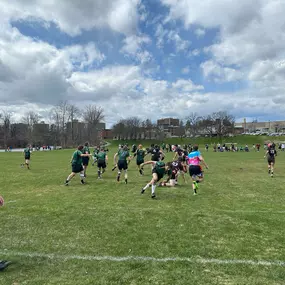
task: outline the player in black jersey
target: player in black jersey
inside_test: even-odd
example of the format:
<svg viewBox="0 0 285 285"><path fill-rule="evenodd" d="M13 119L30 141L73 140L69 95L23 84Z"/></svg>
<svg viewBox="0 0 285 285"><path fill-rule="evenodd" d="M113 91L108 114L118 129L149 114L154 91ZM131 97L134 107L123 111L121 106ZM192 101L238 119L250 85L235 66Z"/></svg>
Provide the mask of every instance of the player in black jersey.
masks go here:
<svg viewBox="0 0 285 285"><path fill-rule="evenodd" d="M275 144L268 144L268 147L264 157L265 159L267 156L268 168L268 174L272 177L274 176L274 172L275 158L277 155L277 151L275 149Z"/></svg>

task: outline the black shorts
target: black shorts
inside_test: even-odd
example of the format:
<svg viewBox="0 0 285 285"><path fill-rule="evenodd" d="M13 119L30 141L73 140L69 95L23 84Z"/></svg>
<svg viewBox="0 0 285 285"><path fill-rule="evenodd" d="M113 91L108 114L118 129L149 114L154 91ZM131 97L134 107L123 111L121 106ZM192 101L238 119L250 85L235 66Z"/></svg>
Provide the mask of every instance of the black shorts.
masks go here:
<svg viewBox="0 0 285 285"><path fill-rule="evenodd" d="M194 176L198 176L203 177L203 173L202 168L198 165L190 165L189 168L189 173L191 177Z"/></svg>
<svg viewBox="0 0 285 285"><path fill-rule="evenodd" d="M83 172L83 166L80 164L81 165L77 164L73 164L72 167L72 172L77 173L81 172L82 170Z"/></svg>
<svg viewBox="0 0 285 285"><path fill-rule="evenodd" d="M30 156L25 156L25 160L30 160Z"/></svg>
<svg viewBox="0 0 285 285"><path fill-rule="evenodd" d="M82 157L82 162L84 166L88 166L89 162L89 157Z"/></svg>
<svg viewBox="0 0 285 285"><path fill-rule="evenodd" d="M144 163L144 160L137 160L136 163L138 166L143 163Z"/></svg>
<svg viewBox="0 0 285 285"><path fill-rule="evenodd" d="M98 168L106 168L106 162L101 160L98 160L97 165Z"/></svg>
<svg viewBox="0 0 285 285"><path fill-rule="evenodd" d="M127 170L128 169L128 165L127 161L121 161L119 160L117 165L119 170Z"/></svg>
<svg viewBox="0 0 285 285"><path fill-rule="evenodd" d="M159 161L160 159L160 157L158 156L152 156L151 159L153 161Z"/></svg>
<svg viewBox="0 0 285 285"><path fill-rule="evenodd" d="M275 158L273 157L268 157L267 159L269 166L272 162L274 165L275 161Z"/></svg>
<svg viewBox="0 0 285 285"><path fill-rule="evenodd" d="M156 169L154 168L152 171L152 173L156 173L158 178L157 181L161 180L163 178L163 174L158 173Z"/></svg>

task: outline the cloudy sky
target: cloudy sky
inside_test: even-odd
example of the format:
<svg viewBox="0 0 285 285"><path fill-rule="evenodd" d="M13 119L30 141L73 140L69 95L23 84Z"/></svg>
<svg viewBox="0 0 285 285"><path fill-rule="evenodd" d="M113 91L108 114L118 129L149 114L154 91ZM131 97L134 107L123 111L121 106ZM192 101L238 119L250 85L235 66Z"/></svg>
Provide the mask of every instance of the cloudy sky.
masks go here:
<svg viewBox="0 0 285 285"><path fill-rule="evenodd" d="M68 100L80 107L85 105L94 103L104 108L107 126L110 126L119 119L134 115L155 120L160 117L174 116L182 118L193 112L203 115L216 111L227 110L239 120L243 118L263 120L285 119L285 0L103 0L0 0L0 109L8 109L14 112L16 117L31 109L40 112L43 117L48 117L49 109L61 100Z"/></svg>

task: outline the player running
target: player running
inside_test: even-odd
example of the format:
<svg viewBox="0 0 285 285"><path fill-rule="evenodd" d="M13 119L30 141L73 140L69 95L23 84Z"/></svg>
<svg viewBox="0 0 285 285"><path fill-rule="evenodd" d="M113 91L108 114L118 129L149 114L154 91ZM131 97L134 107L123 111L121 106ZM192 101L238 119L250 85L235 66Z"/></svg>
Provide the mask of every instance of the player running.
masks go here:
<svg viewBox="0 0 285 285"><path fill-rule="evenodd" d="M208 169L208 165L205 162L199 150L197 145L196 144L193 148L193 149L192 153L191 151L187 158L187 162L189 166L189 173L192 180L192 186L195 196L197 193L197 189L199 188L198 183L202 182L203 180L203 172L201 167L200 164L203 163L206 168L207 169Z"/></svg>
<svg viewBox="0 0 285 285"><path fill-rule="evenodd" d="M97 160L98 174L98 179L99 179L103 178L101 176L105 171L108 159L108 157L104 149L104 147L102 147L98 153L96 155Z"/></svg>
<svg viewBox="0 0 285 285"><path fill-rule="evenodd" d="M141 164L144 163L144 158L146 154L146 153L141 144L139 144L138 148L134 154L134 157L136 157L136 162L140 175L143 175L143 168L140 167Z"/></svg>
<svg viewBox="0 0 285 285"><path fill-rule="evenodd" d="M128 166L129 161L130 163L130 156L127 145L125 145L122 150L121 148L114 156L114 165L117 166L118 170L117 181L118 183L120 180L121 171L124 170L125 175L125 184L127 184L128 176L127 172ZM117 156L118 158L118 163L116 160ZM115 170L115 167L114 168Z"/></svg>
<svg viewBox="0 0 285 285"><path fill-rule="evenodd" d="M25 167L23 166L25 165L29 171L30 169L30 164L31 150L31 146L29 145L24 149L23 153L24 153L25 164L21 164L21 167Z"/></svg>
<svg viewBox="0 0 285 285"><path fill-rule="evenodd" d="M277 156L277 152L273 144L268 144L268 147L266 152L264 158L267 157L268 167L268 173L273 179L274 173L275 157Z"/></svg>
<svg viewBox="0 0 285 285"><path fill-rule="evenodd" d="M148 153L151 154L151 161L160 161L164 159L165 155L160 149L161 148L157 145L153 146L152 145Z"/></svg>
<svg viewBox="0 0 285 285"><path fill-rule="evenodd" d="M85 157L90 157L91 155L86 153L82 153L84 147L81 144L73 154L71 160L72 170L71 174L67 177L65 184L67 186L68 186L70 181L76 174L76 173L80 173L81 184L85 184L84 177L85 179L84 171L82 163L82 158Z"/></svg>
<svg viewBox="0 0 285 285"><path fill-rule="evenodd" d="M156 184L159 180L163 178L163 177L167 172L169 170L169 166L166 166L164 162L162 161L149 161L142 163L140 167L142 168L143 167L146 165L151 164L153 168L152 171L152 178L150 182L146 184L146 186L141 189L141 194L143 194L147 188L151 186L152 187L151 192L151 198L155 198L156 197L155 192Z"/></svg>
<svg viewBox="0 0 285 285"><path fill-rule="evenodd" d="M84 145L82 152L84 154L89 154L89 155L82 158L83 167L84 171L84 177L86 177L86 172L89 162L89 158L91 157L90 154L89 144L87 141Z"/></svg>

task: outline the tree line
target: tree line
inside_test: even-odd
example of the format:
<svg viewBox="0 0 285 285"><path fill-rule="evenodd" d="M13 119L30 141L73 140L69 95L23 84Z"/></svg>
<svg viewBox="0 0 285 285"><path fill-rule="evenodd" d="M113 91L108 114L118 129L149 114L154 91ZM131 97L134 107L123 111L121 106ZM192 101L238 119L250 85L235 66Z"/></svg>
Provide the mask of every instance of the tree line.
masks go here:
<svg viewBox="0 0 285 285"><path fill-rule="evenodd" d="M168 130L170 136L183 137L187 136L190 137L194 137L198 135L206 135L210 137L216 136L221 137L227 136L234 132L234 124L235 120L234 117L224 110L219 112L215 112L206 116L200 116L196 113L191 113L184 118L179 120L179 124ZM166 135L165 128L161 125L154 123L149 119L142 120L137 117L130 117L125 119L122 119L115 124L112 129L113 136L118 139L152 139L163 140Z"/></svg>
<svg viewBox="0 0 285 285"><path fill-rule="evenodd" d="M16 121L14 119L15 115L11 112L4 110L0 111L0 147L4 148L13 147L23 147L29 144L36 146L49 145L66 147L81 144L85 141L89 141L93 143L98 143L99 139L98 133L99 133L100 122L104 119L104 112L102 108L95 105L88 105L83 108L78 108L77 106L66 101L63 101L53 107L49 114L49 117L44 120L37 112L32 110L26 113L20 120Z"/></svg>
<svg viewBox="0 0 285 285"><path fill-rule="evenodd" d="M11 112L5 111L0 111L0 147L5 148L10 146L15 147L23 147L29 144L36 146L49 145L67 147L75 146L87 141L94 145L100 142L100 133L105 125L101 123L104 118L104 109L95 105L90 105L80 108L66 101L62 101L51 109L48 118L44 118L46 123L42 122L41 116L35 111L29 111L17 122L14 121L14 116ZM216 136L223 137L233 133L234 127L234 117L227 112L215 112L206 116L200 116L196 113L191 113L184 118L179 120L179 124L171 127L167 132L163 126L154 122L149 118L143 120L135 116L120 120L112 126L112 137L119 140L126 139L150 139L163 140L167 135L179 137L194 137L198 135Z"/></svg>

